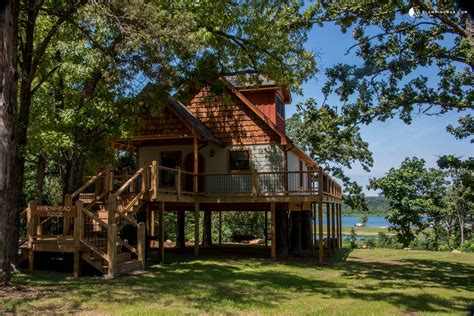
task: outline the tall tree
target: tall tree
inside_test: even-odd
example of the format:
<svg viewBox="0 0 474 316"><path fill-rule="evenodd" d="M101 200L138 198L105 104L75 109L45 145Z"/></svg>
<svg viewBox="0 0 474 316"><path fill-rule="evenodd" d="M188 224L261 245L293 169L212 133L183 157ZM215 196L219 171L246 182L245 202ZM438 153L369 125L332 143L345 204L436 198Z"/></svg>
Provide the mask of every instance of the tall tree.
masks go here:
<svg viewBox="0 0 474 316"><path fill-rule="evenodd" d="M360 186L344 174L344 168L351 168L353 164L357 162L361 164L365 171L369 171L373 163L372 154L369 148L368 143L362 140L358 123L339 113L337 107L333 107L324 102L320 107L315 100L311 98L302 103L297 105L297 112L287 120L287 132L290 137L317 162L325 169L333 173L333 175L343 180L346 188L345 202L352 207L363 211L367 209L364 195Z"/></svg>
<svg viewBox="0 0 474 316"><path fill-rule="evenodd" d="M474 217L474 202L473 181L474 159L471 157L465 160L459 158L451 155L442 156L438 161L438 165L443 169L447 170L452 180L452 184L449 189L446 197L449 208L445 217L454 218L458 228L459 234L459 244L463 243L465 239L465 226L469 217Z"/></svg>
<svg viewBox="0 0 474 316"><path fill-rule="evenodd" d="M16 224L16 220L13 196L12 179L17 176L13 173L12 167L16 145L15 131L16 125L17 89L18 78L17 73L17 55L18 17L18 1L14 0L8 0L0 3L0 285L9 284L11 276L11 259L13 255L17 256L17 248L12 245L11 241L14 235L13 231Z"/></svg>
<svg viewBox="0 0 474 316"><path fill-rule="evenodd" d="M375 190L381 190L381 194L389 200L390 209L387 218L391 224L389 229L396 232L396 236L398 240L404 247L408 247L412 241L416 238L416 234L425 227L422 218L423 215L428 214L434 215L441 206L440 201L444 191L445 183L444 174L438 170L434 169L426 170L424 159L412 158L406 158L398 169L391 168L384 177L376 179L371 179L369 187Z"/></svg>
<svg viewBox="0 0 474 316"><path fill-rule="evenodd" d="M356 122L367 124L375 119L383 121L398 115L406 124L411 122L413 114L440 115L453 111L465 111L473 108L474 96L472 71L474 64L472 29L473 23L472 10L470 16L460 5L460 1L383 1L339 1L323 0L315 3L313 9L318 12L315 22L323 24L330 22L338 24L343 32L351 31L355 44L348 49L347 53L353 53L362 59L360 65L338 64L327 70L328 81L323 90L326 95L334 93L338 95L343 106L342 113ZM458 137L471 137L473 132L472 118L468 115L459 121L460 126L447 128ZM437 76L426 76L427 71L435 71Z"/></svg>

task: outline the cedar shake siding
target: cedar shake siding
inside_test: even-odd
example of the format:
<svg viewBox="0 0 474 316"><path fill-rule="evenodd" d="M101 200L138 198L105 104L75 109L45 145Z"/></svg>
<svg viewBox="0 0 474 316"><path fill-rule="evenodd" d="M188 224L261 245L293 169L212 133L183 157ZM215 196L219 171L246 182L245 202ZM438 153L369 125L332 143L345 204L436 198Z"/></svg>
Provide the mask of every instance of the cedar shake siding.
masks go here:
<svg viewBox="0 0 474 316"><path fill-rule="evenodd" d="M206 87L194 96L187 108L220 140L225 144L257 144L280 143L280 136L276 133L246 105L234 95L230 92L223 96L211 95Z"/></svg>
<svg viewBox="0 0 474 316"><path fill-rule="evenodd" d="M179 117L178 117L166 106L163 111L155 116L153 116L149 113L145 113L141 115L142 122L134 132L134 136L167 135L173 135L186 136L192 135L191 131L188 127L183 124Z"/></svg>

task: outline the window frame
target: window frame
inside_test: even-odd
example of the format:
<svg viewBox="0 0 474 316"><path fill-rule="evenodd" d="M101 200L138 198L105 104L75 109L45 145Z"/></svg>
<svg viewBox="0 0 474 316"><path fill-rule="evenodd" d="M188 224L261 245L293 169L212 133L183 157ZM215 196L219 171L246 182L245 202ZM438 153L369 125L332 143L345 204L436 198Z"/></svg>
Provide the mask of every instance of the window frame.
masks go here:
<svg viewBox="0 0 474 316"><path fill-rule="evenodd" d="M276 99L275 102L276 107L275 111L278 116L280 116L281 119L285 120L286 113L285 112L285 104L283 100L280 96L276 95ZM283 116L279 111L279 102L281 102L281 107L283 112Z"/></svg>
<svg viewBox="0 0 474 316"><path fill-rule="evenodd" d="M251 172L252 170L252 157L251 153L252 153L250 149L230 149L229 151L228 149L227 160L228 160L227 169L229 173L242 173ZM248 158L248 162L249 161L248 165L249 165L248 169L231 169L231 153L234 152L247 152L249 160Z"/></svg>

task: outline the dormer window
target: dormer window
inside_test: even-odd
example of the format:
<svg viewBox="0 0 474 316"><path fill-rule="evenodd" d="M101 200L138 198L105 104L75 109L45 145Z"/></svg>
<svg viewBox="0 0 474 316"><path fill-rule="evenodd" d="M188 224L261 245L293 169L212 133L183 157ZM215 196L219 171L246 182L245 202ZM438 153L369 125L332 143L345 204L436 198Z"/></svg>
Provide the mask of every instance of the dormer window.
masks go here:
<svg viewBox="0 0 474 316"><path fill-rule="evenodd" d="M277 108L277 112L284 120L285 118L285 106L283 101L278 97L276 98L276 102Z"/></svg>

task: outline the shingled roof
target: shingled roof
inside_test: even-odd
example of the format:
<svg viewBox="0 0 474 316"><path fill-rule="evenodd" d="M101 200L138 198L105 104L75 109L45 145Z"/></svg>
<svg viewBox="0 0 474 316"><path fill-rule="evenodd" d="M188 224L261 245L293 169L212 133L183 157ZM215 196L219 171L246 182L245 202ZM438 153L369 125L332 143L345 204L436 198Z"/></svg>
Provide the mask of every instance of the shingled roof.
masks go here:
<svg viewBox="0 0 474 316"><path fill-rule="evenodd" d="M172 97L168 95L168 103L171 107L173 109L197 132L200 137L204 140L210 141L220 146L223 146L222 142L197 118L180 102Z"/></svg>

